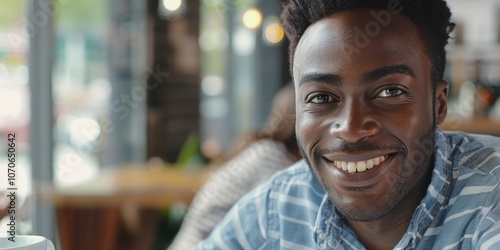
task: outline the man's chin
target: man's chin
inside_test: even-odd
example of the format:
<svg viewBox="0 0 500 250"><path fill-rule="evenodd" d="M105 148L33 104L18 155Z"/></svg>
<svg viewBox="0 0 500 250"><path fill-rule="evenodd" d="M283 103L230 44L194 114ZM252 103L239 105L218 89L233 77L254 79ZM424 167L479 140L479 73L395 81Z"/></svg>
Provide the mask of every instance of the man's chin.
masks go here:
<svg viewBox="0 0 500 250"><path fill-rule="evenodd" d="M361 222L365 222L376 221L381 219L389 213L390 209L384 209L379 211L367 210L363 210L359 209L359 207L351 209L350 208L346 208L342 205L337 203L333 200L331 196L329 196L340 215L344 218L351 221Z"/></svg>

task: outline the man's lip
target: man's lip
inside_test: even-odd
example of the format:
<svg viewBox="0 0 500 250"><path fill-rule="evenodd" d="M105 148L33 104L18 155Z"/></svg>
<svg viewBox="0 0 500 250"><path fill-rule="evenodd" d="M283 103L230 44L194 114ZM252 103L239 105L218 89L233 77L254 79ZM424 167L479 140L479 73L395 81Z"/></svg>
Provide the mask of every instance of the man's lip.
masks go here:
<svg viewBox="0 0 500 250"><path fill-rule="evenodd" d="M384 178L385 174L393 164L393 161L397 154L392 153L385 155L387 159L382 163L364 172L360 172L350 173L341 169L334 165L333 161L331 161L325 157L324 158L330 168L331 172L335 177L337 183L341 186L348 188L356 188L373 186L374 185ZM347 161L346 159L353 161L358 161L371 158L364 158L367 157L372 157L370 153L370 155L365 155L361 158L357 157L350 157L334 158L337 159L344 159L343 161ZM375 154L373 157L382 156L382 155Z"/></svg>

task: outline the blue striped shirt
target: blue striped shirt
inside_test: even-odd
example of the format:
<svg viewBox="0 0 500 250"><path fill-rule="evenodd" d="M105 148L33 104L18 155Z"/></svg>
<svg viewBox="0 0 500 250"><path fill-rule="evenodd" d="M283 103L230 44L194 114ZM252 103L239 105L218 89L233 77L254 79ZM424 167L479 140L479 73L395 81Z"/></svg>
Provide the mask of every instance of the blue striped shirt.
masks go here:
<svg viewBox="0 0 500 250"><path fill-rule="evenodd" d="M434 171L426 194L415 211L407 231L394 249L500 249L500 192L499 188L500 166L500 138L488 136L474 136L461 133L444 133L438 129L436 133L436 150ZM272 179L255 189L236 204L222 222L217 226L209 237L198 245L198 249L365 249L335 209L326 192L316 179L304 161L300 161L291 167L274 175Z"/></svg>

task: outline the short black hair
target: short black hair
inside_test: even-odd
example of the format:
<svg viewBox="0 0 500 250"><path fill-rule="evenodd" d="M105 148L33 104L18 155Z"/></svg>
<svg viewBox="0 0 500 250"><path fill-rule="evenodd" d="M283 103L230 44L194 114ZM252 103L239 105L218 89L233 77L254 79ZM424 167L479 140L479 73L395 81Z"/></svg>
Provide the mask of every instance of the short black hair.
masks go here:
<svg viewBox="0 0 500 250"><path fill-rule="evenodd" d="M286 34L290 42L289 50L290 70L293 77L293 62L295 50L300 39L308 27L317 21L334 13L353 10L362 9L385 10L394 11L390 6L397 5L401 14L407 17L416 24L428 55L431 62L432 67L431 71L432 77L431 81L435 84L443 78L446 61L446 53L445 48L455 25L451 20L451 12L445 0L284 0L281 17Z"/></svg>

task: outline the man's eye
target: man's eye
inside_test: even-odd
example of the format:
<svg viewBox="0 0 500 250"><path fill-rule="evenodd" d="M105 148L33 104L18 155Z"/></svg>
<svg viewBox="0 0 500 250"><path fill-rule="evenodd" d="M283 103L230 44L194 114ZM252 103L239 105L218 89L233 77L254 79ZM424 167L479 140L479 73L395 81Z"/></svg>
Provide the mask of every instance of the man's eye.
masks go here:
<svg viewBox="0 0 500 250"><path fill-rule="evenodd" d="M377 96L380 97L384 98L387 97L393 97L398 96L404 93L402 90L395 88L389 88L384 90Z"/></svg>
<svg viewBox="0 0 500 250"><path fill-rule="evenodd" d="M326 95L318 95L311 99L310 102L316 104L322 104L326 103L334 101L332 100L334 99L330 96Z"/></svg>

